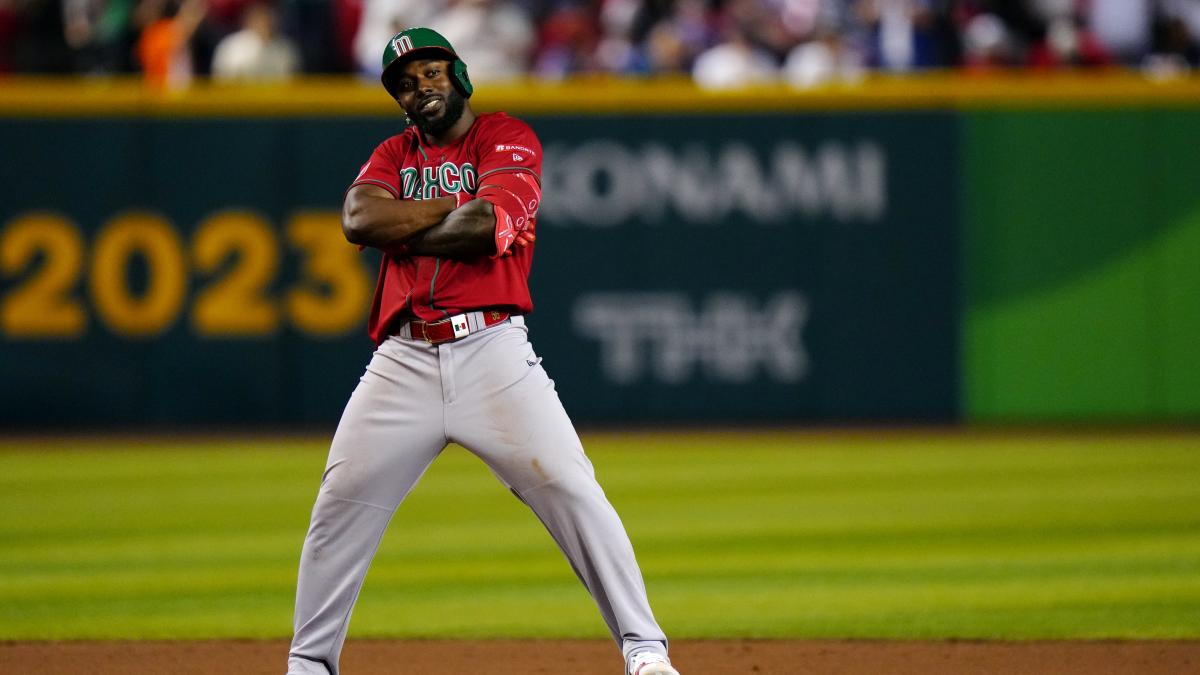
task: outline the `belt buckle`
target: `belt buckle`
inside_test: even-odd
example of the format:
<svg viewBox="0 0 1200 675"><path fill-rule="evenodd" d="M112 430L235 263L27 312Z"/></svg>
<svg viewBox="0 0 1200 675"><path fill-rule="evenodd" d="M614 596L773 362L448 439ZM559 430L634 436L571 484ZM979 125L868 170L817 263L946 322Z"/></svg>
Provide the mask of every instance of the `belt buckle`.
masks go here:
<svg viewBox="0 0 1200 675"><path fill-rule="evenodd" d="M466 314L453 315L449 318L453 332L454 339L458 339L467 336L471 333Z"/></svg>
<svg viewBox="0 0 1200 675"><path fill-rule="evenodd" d="M436 324L418 319L410 322L412 338L421 340L431 345L437 344L436 337L432 334L430 328Z"/></svg>
<svg viewBox="0 0 1200 675"><path fill-rule="evenodd" d="M419 328L419 335L417 335L415 330L413 330L412 338L422 340L432 345L432 338L429 334L428 328L429 324L425 321L417 320L410 323L410 325L415 329Z"/></svg>

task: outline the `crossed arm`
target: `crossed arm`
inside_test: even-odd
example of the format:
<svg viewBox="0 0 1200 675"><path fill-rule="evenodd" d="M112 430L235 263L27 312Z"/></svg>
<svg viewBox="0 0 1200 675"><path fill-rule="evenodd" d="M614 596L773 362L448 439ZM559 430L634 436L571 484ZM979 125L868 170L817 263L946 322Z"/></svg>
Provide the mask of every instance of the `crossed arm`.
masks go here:
<svg viewBox="0 0 1200 675"><path fill-rule="evenodd" d="M347 194L342 211L343 232L349 242L390 252L406 251L408 255L427 255L462 260L495 254L495 216L492 204L482 199L470 201L457 209L454 196L419 201L397 200L387 190L377 186L364 184L353 187Z"/></svg>

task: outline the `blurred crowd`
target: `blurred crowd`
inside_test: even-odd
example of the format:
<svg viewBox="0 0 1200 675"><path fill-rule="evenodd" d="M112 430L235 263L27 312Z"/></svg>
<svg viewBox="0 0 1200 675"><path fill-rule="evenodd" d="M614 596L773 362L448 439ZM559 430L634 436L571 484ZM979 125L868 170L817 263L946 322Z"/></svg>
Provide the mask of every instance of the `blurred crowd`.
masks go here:
<svg viewBox="0 0 1200 675"><path fill-rule="evenodd" d="M1200 65L1200 0L0 0L0 73L140 74L158 86L184 86L195 76L226 80L274 81L305 74L348 73L379 74L381 53L389 38L404 27L423 25L439 30L457 47L476 83L528 75L554 79L582 73L610 73L624 75L689 74L702 86L714 88L781 80L800 87L859 78L873 70L899 72L935 68L957 68L975 72L1006 68L1060 69L1129 66L1161 74L1183 73Z"/></svg>

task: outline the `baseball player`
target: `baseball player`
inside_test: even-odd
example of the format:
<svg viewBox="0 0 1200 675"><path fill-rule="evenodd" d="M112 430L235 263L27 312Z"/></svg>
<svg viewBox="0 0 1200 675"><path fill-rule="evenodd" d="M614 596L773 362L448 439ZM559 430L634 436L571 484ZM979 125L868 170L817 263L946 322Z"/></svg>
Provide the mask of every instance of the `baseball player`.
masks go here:
<svg viewBox="0 0 1200 675"><path fill-rule="evenodd" d="M377 348L346 407L334 437L301 556L289 674L337 675L349 618L372 557L393 513L443 448L454 441L482 459L506 486L538 516L590 593L624 656L628 675L678 675L667 657L667 639L654 619L630 541L619 518L603 492L553 385L528 339L524 316L533 309L527 282L533 255L543 150L528 125L503 113L475 114L468 103L473 89L464 64L444 37L427 28L411 28L395 35L384 50L382 84L407 115L408 129L380 143L349 188L343 206L343 230L349 242L384 252L367 328Z"/></svg>

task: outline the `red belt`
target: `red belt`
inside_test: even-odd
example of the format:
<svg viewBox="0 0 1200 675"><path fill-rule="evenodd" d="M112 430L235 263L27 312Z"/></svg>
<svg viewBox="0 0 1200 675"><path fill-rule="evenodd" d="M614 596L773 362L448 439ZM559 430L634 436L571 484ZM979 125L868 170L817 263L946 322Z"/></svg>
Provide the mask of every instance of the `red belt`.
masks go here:
<svg viewBox="0 0 1200 675"><path fill-rule="evenodd" d="M510 316L507 312L485 311L454 315L447 319L431 322L416 320L408 322L411 338L417 340L423 340L431 344L439 344L453 341L508 320ZM468 319L468 314L473 315L474 320Z"/></svg>

